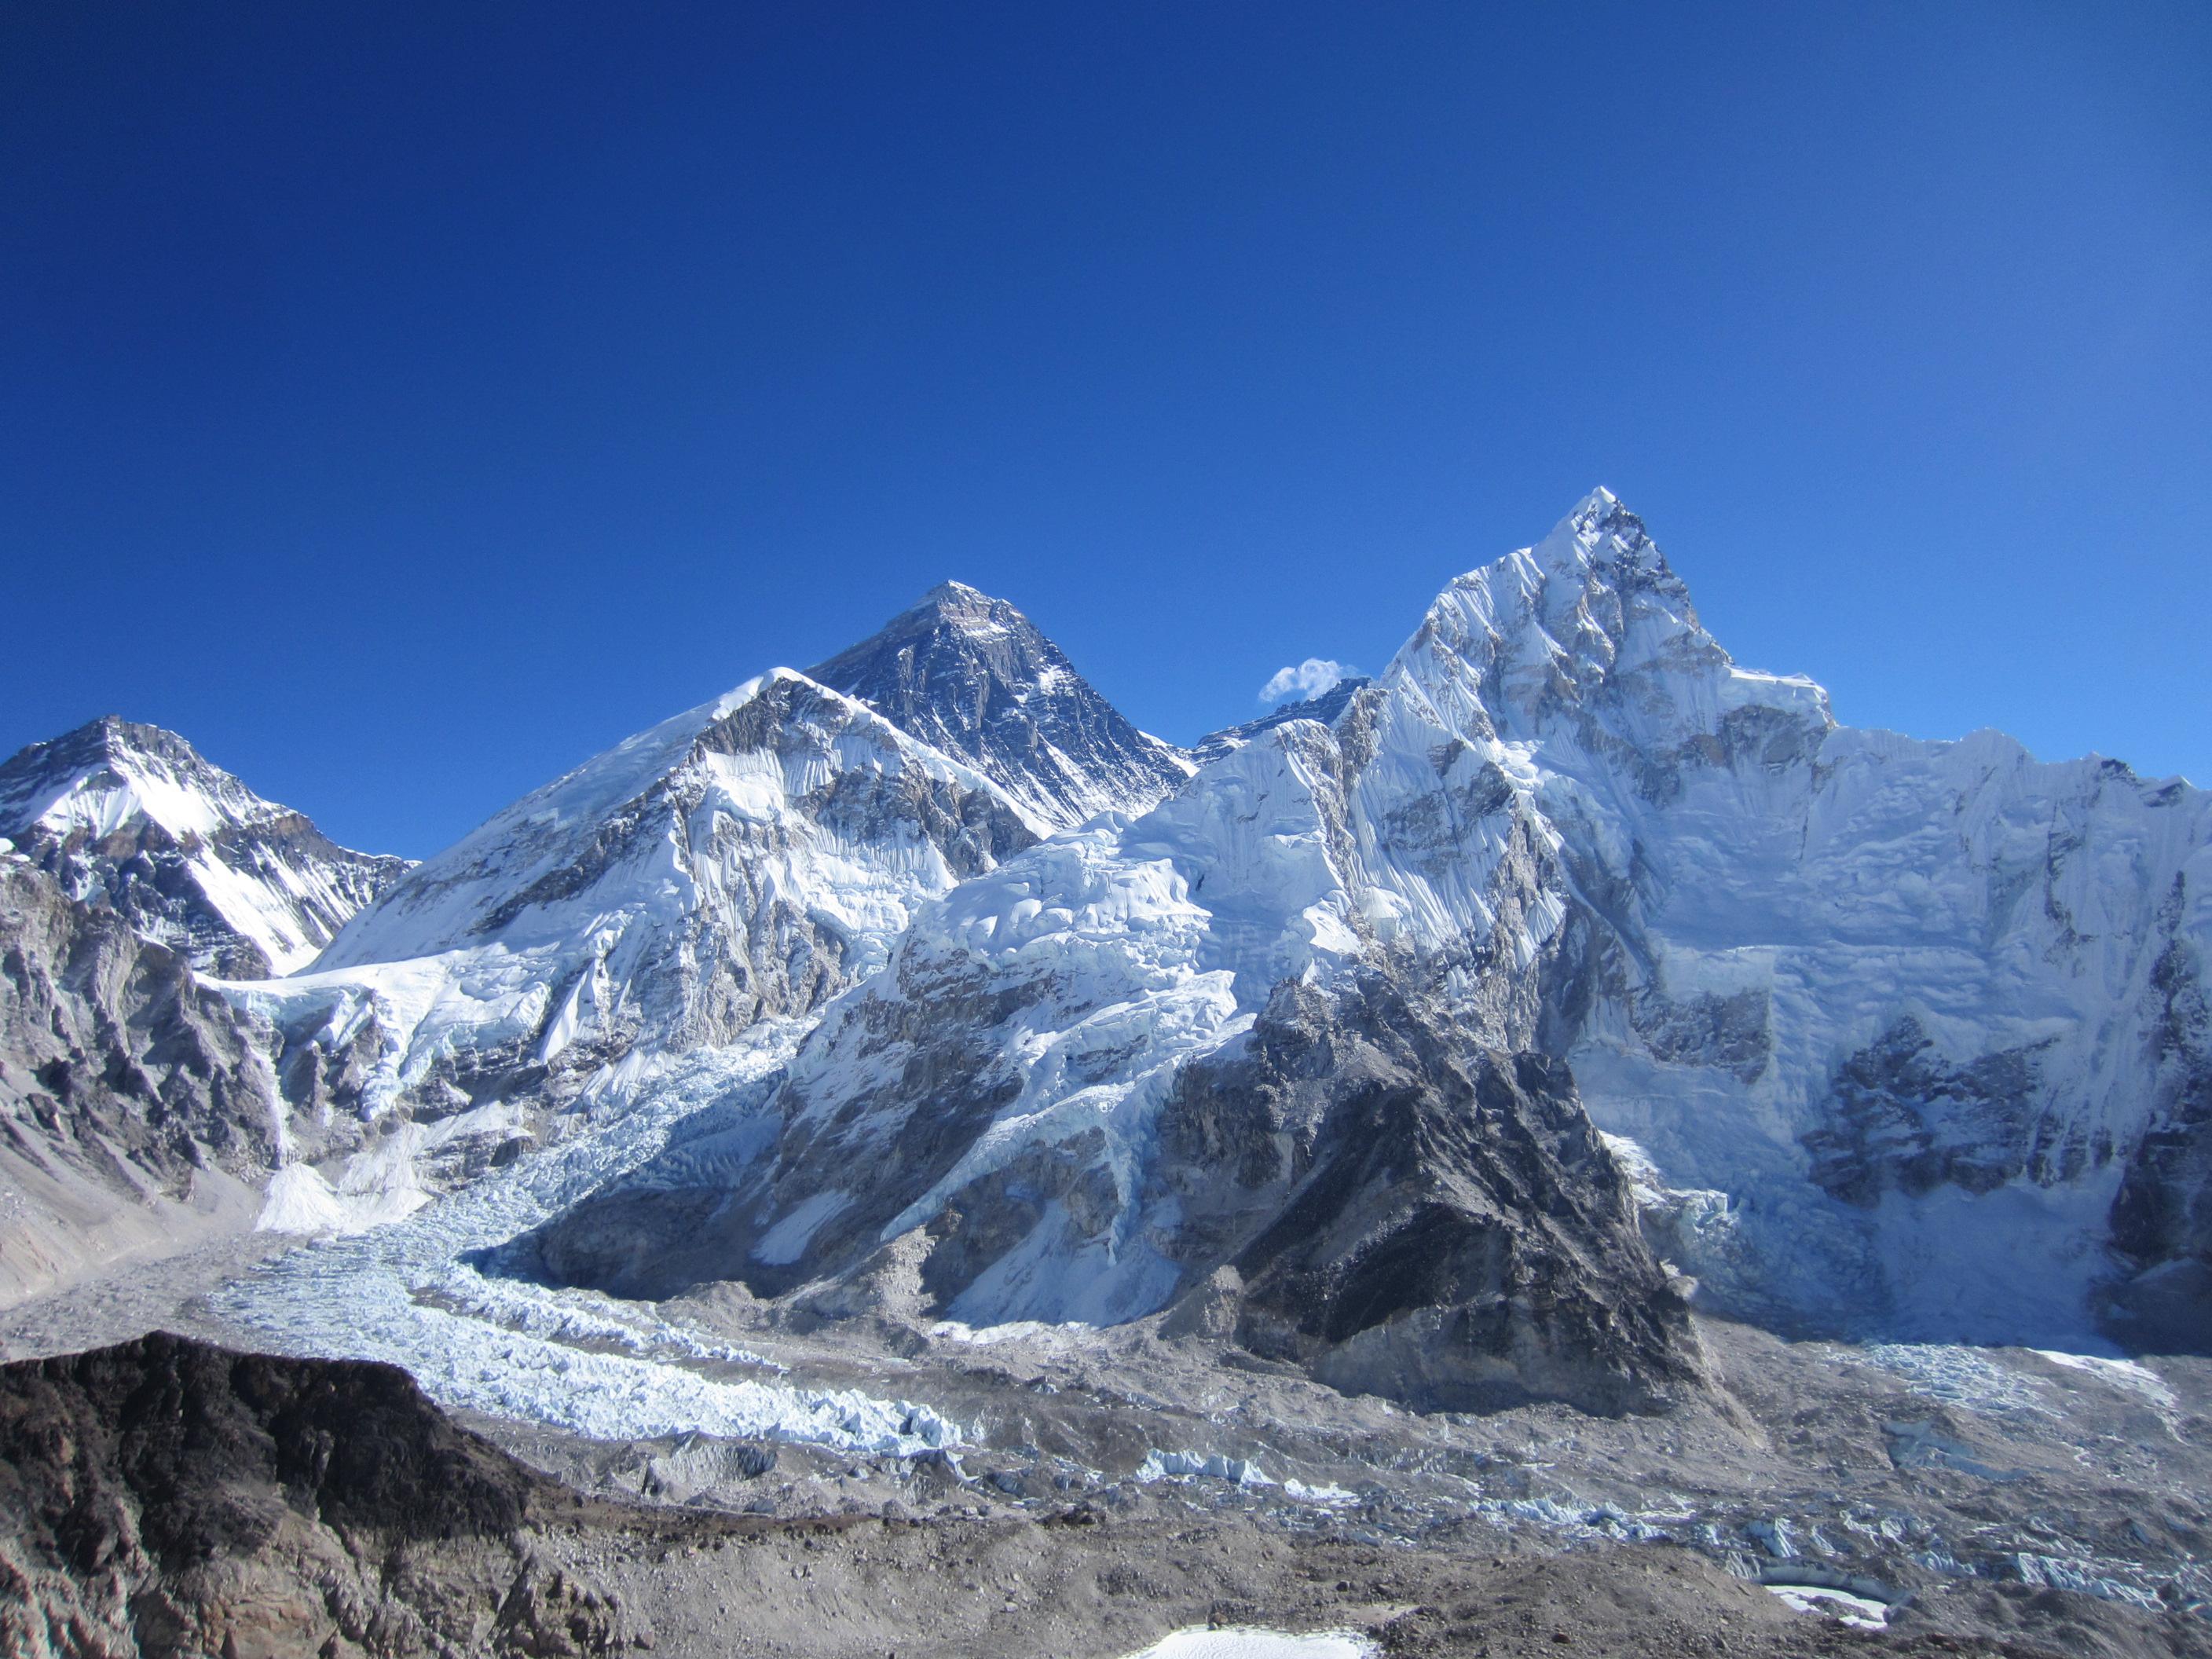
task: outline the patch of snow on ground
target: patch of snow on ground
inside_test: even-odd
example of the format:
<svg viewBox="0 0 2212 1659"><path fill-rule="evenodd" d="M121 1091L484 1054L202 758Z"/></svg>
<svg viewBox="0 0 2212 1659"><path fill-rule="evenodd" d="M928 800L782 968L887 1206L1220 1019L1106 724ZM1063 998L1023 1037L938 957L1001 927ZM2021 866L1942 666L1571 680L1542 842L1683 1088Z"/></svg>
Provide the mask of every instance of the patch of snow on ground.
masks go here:
<svg viewBox="0 0 2212 1659"><path fill-rule="evenodd" d="M312 1165L295 1164L278 1170L270 1179L254 1230L307 1237L352 1233L402 1218L427 1200L428 1194L415 1194L412 1203L391 1203L381 1197L368 1204L356 1195L340 1196Z"/></svg>
<svg viewBox="0 0 2212 1659"><path fill-rule="evenodd" d="M930 1327L932 1339L984 1346L1012 1341L1037 1344L1048 1352L1061 1352L1077 1346L1083 1338L1095 1332L1098 1327L1079 1321L1049 1323L1030 1321L1018 1321L978 1328L957 1321L942 1321Z"/></svg>
<svg viewBox="0 0 2212 1659"><path fill-rule="evenodd" d="M217 1310L299 1351L402 1364L442 1404L537 1422L597 1438L635 1438L698 1431L729 1437L765 1437L896 1456L961 1443L963 1430L928 1407L848 1391L813 1391L756 1376L720 1375L734 1365L769 1370L756 1357L660 1319L651 1306L499 1276L495 1268L501 1246L662 1148L682 1121L708 1109L741 1115L760 1107L805 1027L795 1021L755 1032L745 1045L688 1056L631 1091L606 1091L574 1137L398 1222L370 1232L326 1239L272 1261L217 1295Z"/></svg>
<svg viewBox="0 0 2212 1659"><path fill-rule="evenodd" d="M1314 1486L1291 1478L1284 1482L1283 1489L1286 1496L1298 1502L1335 1506L1359 1502L1358 1494L1334 1483Z"/></svg>
<svg viewBox="0 0 2212 1659"><path fill-rule="evenodd" d="M2062 1367L2087 1373L2110 1385L2137 1395L2150 1401L2163 1416L2179 1411L2179 1397L2155 1371L2138 1362L2045 1350L2034 1350L2041 1358Z"/></svg>
<svg viewBox="0 0 2212 1659"><path fill-rule="evenodd" d="M1201 1477L1230 1481L1241 1486L1264 1486L1277 1484L1267 1477L1255 1462L1215 1454L1202 1458L1188 1453L1152 1449L1134 1473L1133 1479L1146 1483L1169 1478Z"/></svg>
<svg viewBox="0 0 2212 1659"><path fill-rule="evenodd" d="M1767 1584L1765 1588L1799 1613L1825 1614L1850 1626L1869 1630L1885 1629L1888 1607L1879 1601L1836 1589L1810 1585Z"/></svg>
<svg viewBox="0 0 2212 1659"><path fill-rule="evenodd" d="M1366 1659L1380 1651L1375 1644L1349 1632L1333 1632L1299 1635L1250 1627L1208 1628L1193 1627L1176 1632L1130 1659Z"/></svg>

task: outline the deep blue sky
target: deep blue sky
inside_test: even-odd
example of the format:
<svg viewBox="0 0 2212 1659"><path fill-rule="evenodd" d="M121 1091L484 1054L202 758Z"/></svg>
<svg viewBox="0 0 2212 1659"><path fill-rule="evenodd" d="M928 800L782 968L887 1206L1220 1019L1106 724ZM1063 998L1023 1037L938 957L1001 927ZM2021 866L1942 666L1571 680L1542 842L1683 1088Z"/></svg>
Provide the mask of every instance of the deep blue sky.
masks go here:
<svg viewBox="0 0 2212 1659"><path fill-rule="evenodd" d="M1449 576L1533 539L1601 481L1643 513L1740 660L1820 678L1844 719L1942 738L1994 724L2051 758L2095 750L2212 784L2212 9L2195 3L1614 5L1087 3L146 3L52 0L0 9L0 555L7 610L0 751L110 711L165 725L350 844L421 855L603 745L775 664L819 660L951 575L1022 605L1139 724L1179 739L1249 715L1270 672L1310 654L1379 666Z"/></svg>

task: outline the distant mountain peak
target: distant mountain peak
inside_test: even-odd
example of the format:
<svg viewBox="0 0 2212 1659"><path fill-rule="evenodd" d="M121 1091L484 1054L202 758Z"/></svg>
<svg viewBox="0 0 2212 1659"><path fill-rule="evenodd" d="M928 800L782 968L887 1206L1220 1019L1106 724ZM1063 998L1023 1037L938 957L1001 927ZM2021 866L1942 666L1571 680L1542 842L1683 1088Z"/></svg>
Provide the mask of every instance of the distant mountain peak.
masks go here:
<svg viewBox="0 0 2212 1659"><path fill-rule="evenodd" d="M1586 574L1594 568L1609 566L1632 572L1647 580L1681 586L1643 520L1602 485L1583 498L1530 553L1547 569Z"/></svg>
<svg viewBox="0 0 2212 1659"><path fill-rule="evenodd" d="M58 879L74 899L111 905L144 938L180 951L198 969L228 977L264 977L303 966L351 915L410 866L403 859L361 854L336 845L296 811L264 799L171 731L108 714L46 742L32 744L0 765L0 836Z"/></svg>
<svg viewBox="0 0 2212 1659"><path fill-rule="evenodd" d="M1046 833L1085 821L1103 809L1144 811L1180 785L1192 770L1182 751L1138 730L1087 683L1058 647L1015 605L950 580L933 588L873 635L808 671L809 678L864 702L902 730L989 777Z"/></svg>
<svg viewBox="0 0 2212 1659"><path fill-rule="evenodd" d="M1006 603L996 599L979 590L956 580L947 580L929 590L914 609L921 610L934 606L987 608L1002 605Z"/></svg>
<svg viewBox="0 0 2212 1659"><path fill-rule="evenodd" d="M82 765L132 756L151 757L176 764L204 768L207 764L188 741L165 728L130 721L118 714L103 714L46 742L29 744L8 763L7 770L15 772L16 763L35 755L40 774L58 777Z"/></svg>

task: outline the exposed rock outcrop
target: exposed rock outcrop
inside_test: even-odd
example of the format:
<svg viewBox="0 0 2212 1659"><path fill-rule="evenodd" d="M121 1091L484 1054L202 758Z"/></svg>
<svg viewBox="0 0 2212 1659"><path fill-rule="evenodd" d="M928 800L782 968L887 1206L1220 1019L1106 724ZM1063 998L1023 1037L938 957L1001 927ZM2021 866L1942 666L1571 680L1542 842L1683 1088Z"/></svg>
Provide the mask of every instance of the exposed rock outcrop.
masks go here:
<svg viewBox="0 0 2212 1659"><path fill-rule="evenodd" d="M159 1332L111 1348L0 1367L0 1648L30 1659L222 1656L226 1659L424 1654L605 1655L626 1648L638 1633L613 1598L535 1552L532 1511L559 1504L562 1490L446 1419L404 1371L387 1365L234 1353Z"/></svg>
<svg viewBox="0 0 2212 1659"><path fill-rule="evenodd" d="M734 1194L710 1180L685 1184L680 1157L574 1210L536 1235L537 1262L559 1277L632 1295L664 1296L704 1279L732 1279L823 1309L888 1305L880 1279L908 1282L908 1317L970 1314L980 1306L1042 1313L1088 1295L1094 1274L1135 1267L1125 1317L1183 1297L1208 1304L1204 1328L1341 1388L1441 1409L1480 1409L1552 1398L1602 1413L1664 1409L1703 1382L1683 1297L1642 1243L1628 1184L1579 1106L1564 1067L1534 1053L1506 1054L1466 1042L1442 1004L1367 973L1327 990L1293 980L1280 985L1248 1036L1160 1078L1164 1096L1146 1154L1132 1164L1112 1158L1098 1129L1080 1129L948 1182L1018 1084L958 1039L978 1012L937 995L944 1038L863 1102L902 1125L877 1156L861 1158L793 1124L777 1161ZM871 1285L858 1297L824 1282ZM915 1228L878 1244L910 1217Z"/></svg>
<svg viewBox="0 0 2212 1659"><path fill-rule="evenodd" d="M211 1234L249 1226L260 1203L257 1185L282 1158L286 1133L283 1107L250 1023L221 996L198 982L181 954L141 937L116 910L73 900L52 877L21 857L0 857L0 1302L50 1286L118 1258L167 1252Z"/></svg>
<svg viewBox="0 0 2212 1659"><path fill-rule="evenodd" d="M1665 1408L1703 1382L1683 1296L1642 1244L1628 1183L1577 1102L1565 1066L1533 1052L1511 1054L1465 1045L1440 1006L1425 1006L1380 976L1364 976L1332 997L1294 981L1279 988L1245 1045L1185 1068L1162 1115L1156 1179L1182 1200L1188 1240L1212 1247L1189 1264L1194 1277L1224 1246L1242 1288L1235 1334L1255 1355L1291 1360L1346 1392L1380 1394L1426 1408L1486 1410L1534 1399L1561 1399L1601 1414Z"/></svg>
<svg viewBox="0 0 2212 1659"><path fill-rule="evenodd" d="M2111 1214L2112 1245L2137 1272L2115 1288L2108 1309L2114 1331L2128 1341L2155 1350L2212 1352L2212 994L2208 994L2203 947L2179 931L2188 911L2186 882L2179 878L2159 919L2165 943L2150 979L2155 1014L2152 1041L2154 1101L2148 1127L2135 1148Z"/></svg>

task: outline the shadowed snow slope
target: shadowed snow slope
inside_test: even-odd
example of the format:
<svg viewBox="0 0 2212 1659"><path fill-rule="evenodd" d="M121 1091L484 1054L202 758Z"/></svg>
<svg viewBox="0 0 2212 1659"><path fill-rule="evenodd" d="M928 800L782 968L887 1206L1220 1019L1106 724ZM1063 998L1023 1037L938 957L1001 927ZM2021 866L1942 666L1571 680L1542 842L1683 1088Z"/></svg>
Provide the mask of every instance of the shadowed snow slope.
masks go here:
<svg viewBox="0 0 2212 1659"><path fill-rule="evenodd" d="M1241 1062L1286 982L1309 987L1321 1025L1374 1034L1377 977L1422 1025L1449 1029L1461 1070L1533 1049L1571 1060L1583 1103L1634 1172L1647 1235L1724 1309L1772 1320L1977 1340L2073 1341L2100 1312L2148 1340L2204 1341L2212 1037L2203 989L2208 798L2099 759L2045 766L1993 733L1941 744L1838 727L1816 684L1738 668L1712 640L1640 521L1601 490L1539 544L1453 582L1387 670L1323 722L1291 719L1256 730L1143 817L1109 814L975 878L920 912L884 972L840 1000L791 1067L772 1157L702 1183L678 1163L653 1165L541 1237L557 1271L620 1282L654 1243L617 1249L614 1216L646 1242L684 1233L697 1252L652 1273L740 1276L774 1287L884 1266L867 1252L896 1249L954 1317L1121 1319L1194 1293L1243 1248L1229 1225L1199 1249L1192 1217L1228 1200L1178 1186L1194 1174L1162 1127L1200 1069ZM1316 1141L1278 1123L1293 1182L1316 1178Z"/></svg>
<svg viewBox="0 0 2212 1659"><path fill-rule="evenodd" d="M106 716L50 742L27 746L0 767L0 836L58 880L73 898L115 908L143 938L177 951L199 969L240 978L289 972L312 961L348 919L410 868L406 860L356 853L331 843L302 815L261 799L231 775L207 763L182 737Z"/></svg>

